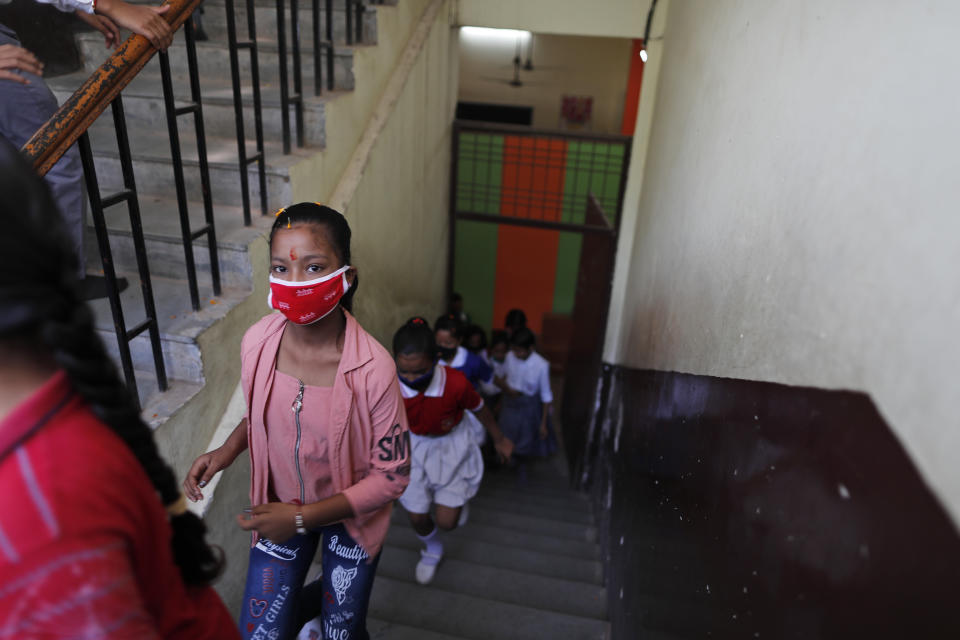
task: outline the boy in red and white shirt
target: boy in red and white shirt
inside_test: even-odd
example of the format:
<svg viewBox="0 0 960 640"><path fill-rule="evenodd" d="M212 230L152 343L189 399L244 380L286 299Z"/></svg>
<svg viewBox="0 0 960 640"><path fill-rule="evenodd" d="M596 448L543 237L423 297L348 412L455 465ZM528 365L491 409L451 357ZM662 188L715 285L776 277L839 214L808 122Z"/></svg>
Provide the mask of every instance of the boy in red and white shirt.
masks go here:
<svg viewBox="0 0 960 640"><path fill-rule="evenodd" d="M443 546L438 530L452 530L466 521L466 502L477 493L483 474L483 459L479 448L471 434L470 426L478 421L489 432L500 457L509 459L513 446L510 440L503 436L491 413L466 377L455 369L437 364L434 334L425 320L418 317L412 319L395 333L393 347L410 429L411 447L411 463L410 482L400 499L416 532L425 545L416 568L416 580L423 585L430 582L443 555ZM436 524L430 514L430 505L435 505Z"/></svg>

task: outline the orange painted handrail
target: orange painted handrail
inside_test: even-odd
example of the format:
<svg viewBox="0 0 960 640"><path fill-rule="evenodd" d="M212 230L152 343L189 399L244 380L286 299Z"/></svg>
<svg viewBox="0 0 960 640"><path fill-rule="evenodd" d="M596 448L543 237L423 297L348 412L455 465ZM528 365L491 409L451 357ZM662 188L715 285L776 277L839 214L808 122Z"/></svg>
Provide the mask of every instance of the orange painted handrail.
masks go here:
<svg viewBox="0 0 960 640"><path fill-rule="evenodd" d="M145 37L135 34L127 39L84 83L23 146L22 150L40 175L45 175L67 150L92 124L147 63L157 51ZM170 9L162 16L175 32L200 4L203 0L169 0Z"/></svg>

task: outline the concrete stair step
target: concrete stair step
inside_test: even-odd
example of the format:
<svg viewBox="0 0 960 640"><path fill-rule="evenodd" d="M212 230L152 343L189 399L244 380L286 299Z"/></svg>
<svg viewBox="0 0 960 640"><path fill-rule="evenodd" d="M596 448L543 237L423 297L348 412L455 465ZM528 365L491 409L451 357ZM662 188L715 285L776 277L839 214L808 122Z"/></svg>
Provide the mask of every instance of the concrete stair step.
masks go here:
<svg viewBox="0 0 960 640"><path fill-rule="evenodd" d="M512 548L497 541L482 541L452 534L444 537L445 553L447 558L541 576L581 582L601 586L603 578L603 568L600 561L520 548ZM423 544L409 531L397 526L391 528L386 540L387 546L419 552Z"/></svg>
<svg viewBox="0 0 960 640"><path fill-rule="evenodd" d="M176 196L169 137L165 123L159 123L153 128L129 129L130 145L138 194L167 198ZM205 136L213 202L224 205L237 206L242 203L236 138ZM112 118L105 114L89 130L101 193L108 194L122 187L122 174ZM292 148L291 154L283 155L281 143L265 140L264 148L267 161L265 169L269 207L271 211L290 202L292 196L289 179L289 167L309 155L312 150ZM202 194L197 147L192 123L179 122L179 136L187 197L192 202L202 202ZM247 168L251 203L259 201L259 183L255 165ZM253 154L257 149L248 140L246 153Z"/></svg>
<svg viewBox="0 0 960 640"><path fill-rule="evenodd" d="M443 633L481 640L496 638L500 640L530 640L541 638L574 640L583 639L600 640L605 638L609 628L605 621L548 611L461 594L455 594L430 586L423 586L379 575L374 584L369 613L376 618ZM500 585L493 583L488 588L497 589Z"/></svg>
<svg viewBox="0 0 960 640"><path fill-rule="evenodd" d="M518 483L516 477L507 477L503 472L493 474L489 474L490 478L484 477L485 488L502 492L519 491L532 499L541 498L563 501L567 500L573 503L579 502L586 506L590 504L586 496L570 489L563 480L543 481L532 480L522 485Z"/></svg>
<svg viewBox="0 0 960 640"><path fill-rule="evenodd" d="M492 509L479 505L471 505L470 512L470 520L475 523L508 528L514 528L533 533L537 533L567 539L594 542L597 538L597 532L595 526L557 520L549 518L505 512L496 509Z"/></svg>
<svg viewBox="0 0 960 640"><path fill-rule="evenodd" d="M606 619L606 591L602 586L519 572L450 558L443 561L430 587L445 591L534 608L601 620ZM393 547L381 557L378 569L378 579L384 576L400 581L414 583L415 567L420 558L419 552L411 549Z"/></svg>
<svg viewBox="0 0 960 640"><path fill-rule="evenodd" d="M166 128L166 118L160 76L151 69L135 77L122 93L127 128ZM226 74L214 77L204 77L201 90L206 135L236 139L236 119L230 75ZM325 142L325 116L327 103L346 93L338 90L314 97L311 90L304 100L304 134L307 145L323 148ZM282 114L278 84L261 84L261 119L265 140L280 140L282 133ZM48 84L61 104L90 76L86 70L49 79ZM241 88L245 136L252 144L255 134L252 86L246 81ZM173 79L178 107L189 103L189 78L178 76ZM288 115L291 132L295 132L295 110L291 108Z"/></svg>
<svg viewBox="0 0 960 640"><path fill-rule="evenodd" d="M151 281L159 326L165 366L168 378L202 385L204 381L202 356L196 338L207 328L222 318L249 295L249 289L224 289L221 296L214 297L209 285L200 285L201 310L195 313L190 306L189 292L186 280L152 276ZM126 326L128 330L146 318L138 274L120 272L129 282L129 287L120 296ZM109 301L106 297L90 301L95 317L96 328L111 355L119 364L119 349ZM148 334L144 332L129 343L135 371L154 371L153 356Z"/></svg>
<svg viewBox="0 0 960 640"><path fill-rule="evenodd" d="M173 199L142 195L138 197L149 269L152 276L180 279L187 277L177 201ZM243 226L242 207L214 205L214 213L221 283L228 288L248 288L253 278L248 253L248 244L269 232L272 218L259 215L259 203L255 202L256 207L252 212L252 227ZM105 215L115 269L136 274L137 264L127 207L121 204L107 209ZM207 286L211 285L209 254L206 237L193 241L193 252L199 282ZM94 272L101 268L100 254L92 222L88 217L85 248L87 263ZM188 207L192 230L198 229L205 224L203 202L189 202Z"/></svg>
<svg viewBox="0 0 960 640"><path fill-rule="evenodd" d="M227 42L226 8L224 0L205 0L202 22L205 31L211 40ZM256 0L254 4L258 38L274 42L277 37L276 2ZM298 16L302 45L313 46L313 10L311 1L302 1L299 5ZM343 0L334 0L333 5L333 39L335 43L346 43L346 15ZM375 7L367 6L363 18L363 43L375 45L377 36L377 12ZM238 39L245 39L247 33L246 0L234 0L234 11ZM326 36L326 23L325 0L320 0L320 39L324 40ZM290 8L286 6L284 11L286 38L290 40Z"/></svg>
<svg viewBox="0 0 960 640"><path fill-rule="evenodd" d="M529 494L516 488L509 488L483 484L478 493L478 497L498 501L503 500L514 504L538 506L569 511L593 516L591 504L585 499L584 494L567 490L569 494L562 497L551 497Z"/></svg>
<svg viewBox="0 0 960 640"><path fill-rule="evenodd" d="M601 560L600 546L595 543L532 533L522 530L485 525L472 521L457 530L450 535L483 542L495 542L512 548L538 551L580 559ZM411 526L407 515L401 507L394 510L392 517L392 530L397 539L404 536L406 545L413 544L412 538L416 535Z"/></svg>
<svg viewBox="0 0 960 640"><path fill-rule="evenodd" d="M198 66L201 78L220 77L230 78L230 67L229 50L226 42L206 41L196 43ZM102 35L96 33L83 32L76 35L75 39L88 74L98 68L111 54L104 47ZM261 85L279 86L279 47L274 41L261 41L258 47L258 63ZM335 89L349 90L354 88L353 62L354 50L355 46L351 47L343 46L335 47L334 53L335 67ZM176 34L174 42L168 51L172 74L181 77L188 77L188 64L184 37L182 31ZM312 95L314 65L313 48L301 45L301 68L305 91L308 87ZM238 58L241 77L247 84L250 80L250 56L242 51ZM293 92L293 57L288 43L287 52L287 63L289 87ZM159 56L154 56L143 69L147 72L159 75L160 70ZM326 75L326 63L324 58L321 73ZM183 96L190 95L185 89Z"/></svg>
<svg viewBox="0 0 960 640"><path fill-rule="evenodd" d="M536 500L516 501L508 497L493 497L479 494L471 501L471 505L507 513L515 513L519 515L531 516L553 520L590 526L594 524L594 519L591 513L579 509L574 505L568 507L537 504Z"/></svg>
<svg viewBox="0 0 960 640"><path fill-rule="evenodd" d="M201 390L202 385L198 383L174 379L168 379L168 389L161 393L153 369L148 371L134 370L137 383L137 390L140 401L141 415L146 423L155 429L165 422L173 413L187 402ZM117 366L122 376L118 359Z"/></svg>
<svg viewBox="0 0 960 640"><path fill-rule="evenodd" d="M443 633L439 633L369 617L367 617L367 629L371 640L463 640L462 636L456 636Z"/></svg>

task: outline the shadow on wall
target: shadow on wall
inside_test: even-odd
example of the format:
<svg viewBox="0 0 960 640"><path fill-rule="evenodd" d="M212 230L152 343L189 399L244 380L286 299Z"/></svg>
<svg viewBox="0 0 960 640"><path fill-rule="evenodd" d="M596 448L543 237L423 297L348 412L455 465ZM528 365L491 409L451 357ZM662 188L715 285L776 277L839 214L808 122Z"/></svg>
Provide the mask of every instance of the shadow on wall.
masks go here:
<svg viewBox="0 0 960 640"><path fill-rule="evenodd" d="M869 398L863 394L671 373L605 367L599 388L568 391L599 402L579 439L587 443L573 462L601 509L613 638L637 638L644 629L686 637L739 638L960 638L960 588L960 537Z"/></svg>

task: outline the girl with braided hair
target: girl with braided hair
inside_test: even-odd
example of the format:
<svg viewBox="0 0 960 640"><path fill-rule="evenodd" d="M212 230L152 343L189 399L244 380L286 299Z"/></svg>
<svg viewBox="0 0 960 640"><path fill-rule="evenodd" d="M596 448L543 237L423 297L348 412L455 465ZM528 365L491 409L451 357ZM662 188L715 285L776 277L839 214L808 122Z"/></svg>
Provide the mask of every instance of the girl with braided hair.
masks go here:
<svg viewBox="0 0 960 640"><path fill-rule="evenodd" d="M389 524L392 505L407 485L410 466L407 419L392 358L386 350L360 326L349 311L358 283L350 252L351 231L343 214L315 203L299 203L278 212L270 237L269 306L281 312L268 315L248 329L241 346L241 380L248 411L223 446L197 458L184 484L188 498L202 499L202 489L215 473L231 464L245 450L249 450L251 465L251 508L237 519L241 528L254 532L240 619L241 632L245 638L292 638L305 622L319 627L324 639L361 640L368 638L365 617L379 555ZM318 546L322 547L322 577L304 588L304 582Z"/></svg>
<svg viewBox="0 0 960 640"><path fill-rule="evenodd" d="M221 571L221 556L204 542L204 523L188 511L173 472L160 457L149 427L143 422L94 329L92 312L79 298L75 256L47 188L13 147L0 139L0 215L5 229L0 234L0 633L0 638L76 637L117 639L122 638L234 639L238 635L229 614L209 584Z"/></svg>

